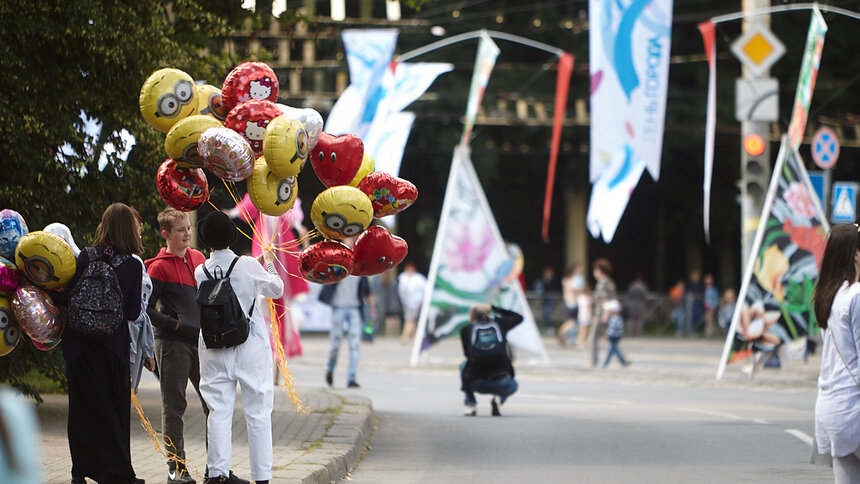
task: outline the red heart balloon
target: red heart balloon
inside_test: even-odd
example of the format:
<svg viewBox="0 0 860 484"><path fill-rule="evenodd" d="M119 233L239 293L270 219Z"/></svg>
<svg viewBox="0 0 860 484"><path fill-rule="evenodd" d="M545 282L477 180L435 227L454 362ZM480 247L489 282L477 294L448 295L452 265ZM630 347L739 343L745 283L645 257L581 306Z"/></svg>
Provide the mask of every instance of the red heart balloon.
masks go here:
<svg viewBox="0 0 860 484"><path fill-rule="evenodd" d="M358 172L361 166L364 150L363 142L359 137L349 134L336 137L328 133L322 132L316 146L309 156L314 171L322 183L327 187L349 184Z"/></svg>
<svg viewBox="0 0 860 484"><path fill-rule="evenodd" d="M201 168L179 168L172 159L167 159L160 167L156 176L157 190L165 202L172 207L183 212L193 211L205 204L209 195L207 178Z"/></svg>
<svg viewBox="0 0 860 484"><path fill-rule="evenodd" d="M393 267L403 261L408 252L408 246L406 240L391 234L383 226L372 226L358 235L352 248L355 263L351 273L358 276L368 276L381 273Z"/></svg>
<svg viewBox="0 0 860 484"><path fill-rule="evenodd" d="M414 184L404 179L396 177L384 172L375 171L370 173L359 183L357 188L369 196L373 207L375 219L401 212L413 204L417 197L417 189Z"/></svg>
<svg viewBox="0 0 860 484"><path fill-rule="evenodd" d="M303 250L299 257L299 264L300 272L306 280L321 284L329 284L337 282L348 276L352 271L354 264L353 252L345 245L339 242L331 241L324 241L312 245Z"/></svg>

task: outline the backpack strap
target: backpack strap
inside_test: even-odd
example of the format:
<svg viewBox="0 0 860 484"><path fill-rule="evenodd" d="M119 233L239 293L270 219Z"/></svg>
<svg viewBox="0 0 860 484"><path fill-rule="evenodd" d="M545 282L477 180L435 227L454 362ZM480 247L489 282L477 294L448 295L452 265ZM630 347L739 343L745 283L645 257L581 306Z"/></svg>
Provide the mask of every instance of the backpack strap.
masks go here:
<svg viewBox="0 0 860 484"><path fill-rule="evenodd" d="M226 274L222 277L217 279L228 278L232 272L232 271L236 264L239 259L239 256L236 256L231 263ZM204 262L201 266L207 278L211 280L215 279L210 273L207 269ZM251 308L248 315L249 319L252 317L255 307L256 299L252 303Z"/></svg>

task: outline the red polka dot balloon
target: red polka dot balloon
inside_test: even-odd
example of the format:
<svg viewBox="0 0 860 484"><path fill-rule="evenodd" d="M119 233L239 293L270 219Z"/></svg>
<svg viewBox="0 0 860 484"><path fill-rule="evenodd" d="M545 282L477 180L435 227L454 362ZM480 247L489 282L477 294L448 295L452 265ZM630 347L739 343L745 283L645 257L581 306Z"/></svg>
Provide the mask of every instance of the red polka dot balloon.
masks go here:
<svg viewBox="0 0 860 484"><path fill-rule="evenodd" d="M256 158L263 156L263 139L268 125L271 120L281 115L280 109L272 102L265 100L252 100L240 104L233 108L227 116L224 125L242 135L250 144Z"/></svg>
<svg viewBox="0 0 860 484"><path fill-rule="evenodd" d="M225 108L229 111L239 104L252 100L267 100L274 103L278 101L279 85L277 77L272 69L263 62L245 62L232 70L226 77L222 87L222 102Z"/></svg>

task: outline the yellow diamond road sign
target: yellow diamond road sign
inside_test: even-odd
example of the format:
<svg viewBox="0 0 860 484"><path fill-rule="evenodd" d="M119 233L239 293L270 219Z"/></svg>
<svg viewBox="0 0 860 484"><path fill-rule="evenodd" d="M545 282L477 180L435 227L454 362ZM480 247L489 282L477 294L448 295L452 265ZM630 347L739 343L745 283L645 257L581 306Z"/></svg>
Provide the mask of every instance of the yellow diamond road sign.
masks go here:
<svg viewBox="0 0 860 484"><path fill-rule="evenodd" d="M763 76L770 68L785 52L785 47L766 26L760 24L751 27L731 45L731 50L751 73L755 76Z"/></svg>

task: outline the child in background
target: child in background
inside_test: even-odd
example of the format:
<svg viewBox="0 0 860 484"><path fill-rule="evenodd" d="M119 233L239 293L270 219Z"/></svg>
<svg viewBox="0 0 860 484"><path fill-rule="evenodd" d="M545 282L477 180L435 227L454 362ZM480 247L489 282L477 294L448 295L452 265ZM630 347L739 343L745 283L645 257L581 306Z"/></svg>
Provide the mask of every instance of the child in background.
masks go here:
<svg viewBox="0 0 860 484"><path fill-rule="evenodd" d="M610 346L602 368L607 367L613 355L616 355L619 361L623 367L627 367L629 364L625 359L618 346L624 332L624 325L623 320L620 315L621 307L618 299L613 299L604 303L603 309L606 316L604 323L607 324L606 335Z"/></svg>
<svg viewBox="0 0 860 484"><path fill-rule="evenodd" d="M732 318L735 306L736 298L735 291L732 289L726 289L723 295L718 311L717 319L719 326L724 333L727 331L731 323Z"/></svg>

